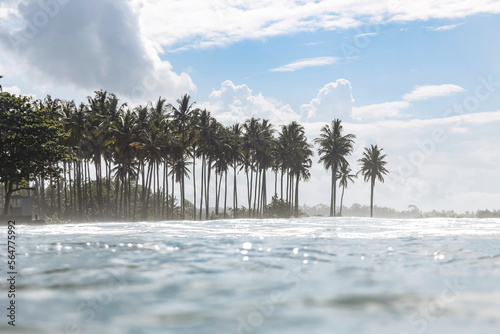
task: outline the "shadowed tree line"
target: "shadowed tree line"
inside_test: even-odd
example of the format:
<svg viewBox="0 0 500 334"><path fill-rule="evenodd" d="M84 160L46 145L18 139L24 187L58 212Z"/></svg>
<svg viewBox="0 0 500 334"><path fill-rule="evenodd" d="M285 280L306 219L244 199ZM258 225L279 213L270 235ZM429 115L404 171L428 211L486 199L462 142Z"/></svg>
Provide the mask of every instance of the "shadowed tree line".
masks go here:
<svg viewBox="0 0 500 334"><path fill-rule="evenodd" d="M157 101L131 108L112 94L101 90L88 97L86 103L59 100L48 96L43 100L31 101L31 108L45 111L49 120L61 125L62 133L56 144L65 148L65 155L50 163L55 173L34 173L22 180L18 179L15 184L27 183L27 190L42 213L62 219L77 220L156 220L255 217L282 217L299 216L300 181L309 179L313 153L312 145L308 143L303 126L295 122L276 128L266 119L251 118L240 124L225 127L205 109L198 109L187 93L171 105L160 97ZM355 135L343 135L341 121L335 120L322 129L321 137L315 140L319 147L320 160L332 173L332 196L331 215L335 215L335 204L337 180L342 188L342 201L345 188L354 176L346 158L352 151ZM385 157L376 146L371 146L360 161L365 179L372 181L372 198L375 177L383 181ZM237 196L244 191L238 188L238 178L244 177L246 196ZM192 185L192 198L186 198L186 186ZM1 197L6 200L6 187L2 187ZM0 180L7 186L7 178ZM15 97L4 92L5 97ZM232 202L227 201L230 193Z"/></svg>

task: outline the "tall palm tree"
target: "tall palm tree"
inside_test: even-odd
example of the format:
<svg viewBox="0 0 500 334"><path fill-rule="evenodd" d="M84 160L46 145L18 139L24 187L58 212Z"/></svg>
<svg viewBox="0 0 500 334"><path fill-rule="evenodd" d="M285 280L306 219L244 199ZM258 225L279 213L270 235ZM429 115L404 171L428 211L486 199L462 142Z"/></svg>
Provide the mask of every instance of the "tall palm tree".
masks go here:
<svg viewBox="0 0 500 334"><path fill-rule="evenodd" d="M237 218L238 203L237 190L237 169L243 159L242 155L241 146L241 141L242 129L239 123L235 123L229 130L230 136L230 146L229 153L230 163L233 168L233 210L234 218Z"/></svg>
<svg viewBox="0 0 500 334"><path fill-rule="evenodd" d="M184 157L189 145L188 140L188 132L190 120L193 115L194 111L194 101L192 104L190 101L191 97L187 94L186 94L176 101L178 105L178 107L172 106L173 115L173 119L177 127L176 131L180 138L180 144L183 151L181 155L183 161L185 160ZM185 193L184 185L185 183L184 179L186 174L181 172L180 178L181 190L181 194ZM181 214L183 220L185 216L185 208L184 201L182 198L181 203Z"/></svg>
<svg viewBox="0 0 500 334"><path fill-rule="evenodd" d="M197 197L196 188L196 158L199 156L197 151L200 145L201 141L200 135L199 120L199 116L201 111L199 109L195 109L192 114L189 124L189 128L188 143L190 147L190 153L192 157L192 162L193 168L192 166L193 184L193 220L196 220L197 215L196 204Z"/></svg>
<svg viewBox="0 0 500 334"><path fill-rule="evenodd" d="M357 176L354 174L350 174L352 171L349 165L350 164L342 164L341 168L340 169L338 177L339 179L339 186L342 187L341 201L340 204L340 211L339 213L341 217L342 215L343 200L345 188L347 188L348 184L349 181L354 182L354 178Z"/></svg>
<svg viewBox="0 0 500 334"><path fill-rule="evenodd" d="M132 218L133 216L131 208L131 186L130 188L131 178L135 178L137 174L136 169L136 150L133 144L137 140L138 130L136 126L136 114L127 109L127 112L122 112L120 116L112 124L111 130L113 134L113 138L107 141L106 145L111 145L114 149L113 156L116 167L117 179L122 182L122 187L128 191L124 194L126 201L128 198L128 208L125 206L126 217Z"/></svg>
<svg viewBox="0 0 500 334"><path fill-rule="evenodd" d="M374 188L376 179L383 183L384 181L383 176L388 174L389 172L385 167L387 163L384 159L386 158L386 154L382 154L383 149L381 148L379 149L377 145L371 145L371 147L367 147L363 153L363 158L358 160L361 166L361 170L357 173L361 173L363 175L366 182L370 181L371 185L370 210L370 216L373 217L373 200Z"/></svg>
<svg viewBox="0 0 500 334"><path fill-rule="evenodd" d="M315 143L319 145L318 152L320 156L319 162L322 162L327 170L330 169L332 174L331 193L330 216L336 216L336 190L337 174L341 165L347 163L346 156L351 154L353 150L355 135L351 134L343 135L343 127L339 118L332 121L331 125L325 125L321 130L320 138L315 138Z"/></svg>
<svg viewBox="0 0 500 334"><path fill-rule="evenodd" d="M313 155L312 146L307 141L304 128L295 122L290 125L292 136L293 149L291 153L292 159L291 172L294 174L296 183L295 188L295 207L294 214L296 218L298 218L299 188L299 183L300 179L308 180L311 176L309 171L312 165L312 160L309 158Z"/></svg>

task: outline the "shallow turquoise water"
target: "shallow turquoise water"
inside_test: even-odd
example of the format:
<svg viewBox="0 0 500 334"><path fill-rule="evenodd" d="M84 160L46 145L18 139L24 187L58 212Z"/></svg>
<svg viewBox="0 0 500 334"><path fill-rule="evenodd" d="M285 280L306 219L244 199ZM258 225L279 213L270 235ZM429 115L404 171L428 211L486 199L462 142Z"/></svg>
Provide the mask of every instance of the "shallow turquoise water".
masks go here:
<svg viewBox="0 0 500 334"><path fill-rule="evenodd" d="M1 333L34 333L51 334L74 333L319 333L500 333L500 219L448 219L392 220L357 218L307 218L292 220L244 220L193 222L129 223L103 223L17 227L17 316L15 329L7 325L6 311L2 311ZM0 233L2 273L1 309L7 310L6 249L7 229L4 225Z"/></svg>

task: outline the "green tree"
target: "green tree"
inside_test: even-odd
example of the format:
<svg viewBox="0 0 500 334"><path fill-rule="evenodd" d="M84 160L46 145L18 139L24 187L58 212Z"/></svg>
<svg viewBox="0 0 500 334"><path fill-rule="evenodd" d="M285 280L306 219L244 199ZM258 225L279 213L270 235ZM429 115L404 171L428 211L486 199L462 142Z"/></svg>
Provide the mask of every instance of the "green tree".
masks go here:
<svg viewBox="0 0 500 334"><path fill-rule="evenodd" d="M363 158L358 160L361 166L361 170L357 173L361 173L364 177L364 181L370 181L371 186L370 209L370 216L373 217L373 200L374 188L376 179L383 183L384 181L383 176L388 174L389 172L385 167L387 163L384 159L386 158L386 154L382 154L383 149L381 148L379 149L377 145L371 145L371 147L367 147L363 153Z"/></svg>
<svg viewBox="0 0 500 334"><path fill-rule="evenodd" d="M53 117L51 110L34 108L27 97L16 96L3 92L0 96L0 181L5 187L5 199L3 215L7 214L12 194L21 189L29 187L29 182L38 177L45 179L52 177L56 178L60 176L61 170L59 163L69 158L67 147L62 144L62 140L65 136L63 124Z"/></svg>
<svg viewBox="0 0 500 334"><path fill-rule="evenodd" d="M341 165L347 163L346 156L352 153L354 143L355 135L351 134L343 135L343 127L339 118L332 121L331 126L325 125L321 130L320 138L315 138L315 143L319 145L318 152L320 156L319 162L324 164L324 166L327 170L330 169L332 174L331 193L330 216L336 216L336 190L337 174Z"/></svg>

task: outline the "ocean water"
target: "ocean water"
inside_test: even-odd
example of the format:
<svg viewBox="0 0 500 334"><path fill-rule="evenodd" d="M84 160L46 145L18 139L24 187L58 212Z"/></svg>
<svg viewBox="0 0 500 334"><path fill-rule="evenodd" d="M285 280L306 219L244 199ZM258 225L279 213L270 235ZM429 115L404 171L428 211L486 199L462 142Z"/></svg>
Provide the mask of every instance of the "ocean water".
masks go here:
<svg viewBox="0 0 500 334"><path fill-rule="evenodd" d="M99 223L17 227L16 254L16 327L7 325L7 226L0 227L1 301L0 333L33 333L39 334L86 333L128 334L143 333L215 333L219 334L254 333L440 333L500 333L500 219L429 219L399 220L356 218L306 218L286 220L241 220L190 222Z"/></svg>

